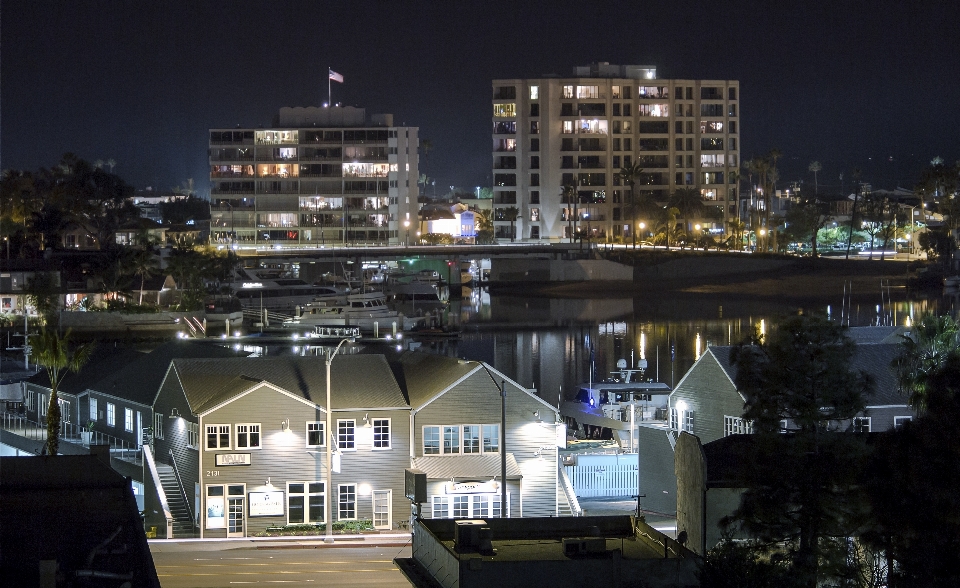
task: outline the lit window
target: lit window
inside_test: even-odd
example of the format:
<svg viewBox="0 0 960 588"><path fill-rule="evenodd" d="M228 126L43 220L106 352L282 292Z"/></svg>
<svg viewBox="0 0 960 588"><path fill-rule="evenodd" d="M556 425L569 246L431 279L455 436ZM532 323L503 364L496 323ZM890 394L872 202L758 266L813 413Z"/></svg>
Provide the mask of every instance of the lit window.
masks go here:
<svg viewBox="0 0 960 588"><path fill-rule="evenodd" d="M124 413L124 430L128 432L133 432L133 410L129 408L125 408Z"/></svg>
<svg viewBox="0 0 960 588"><path fill-rule="evenodd" d="M288 482L287 487L287 502L288 524L320 523L324 522L325 495L323 482Z"/></svg>
<svg viewBox="0 0 960 588"><path fill-rule="evenodd" d="M493 113L494 117L516 117L516 103L500 103L493 105Z"/></svg>
<svg viewBox="0 0 960 588"><path fill-rule="evenodd" d="M449 518L449 497L445 496L432 496L432 518L437 519Z"/></svg>
<svg viewBox="0 0 960 588"><path fill-rule="evenodd" d="M423 429L423 455L436 455L440 454L440 426L425 426Z"/></svg>
<svg viewBox="0 0 960 588"><path fill-rule="evenodd" d="M470 495L455 495L453 498L453 518L470 518Z"/></svg>
<svg viewBox="0 0 960 588"><path fill-rule="evenodd" d="M236 449L242 449L261 448L260 424L238 424L236 427Z"/></svg>
<svg viewBox="0 0 960 588"><path fill-rule="evenodd" d="M533 100L538 100L539 98L539 86L533 85L535 86L530 86L530 99Z"/></svg>
<svg viewBox="0 0 960 588"><path fill-rule="evenodd" d="M566 99L570 99L574 97L574 86L570 85L566 85L562 87L562 98Z"/></svg>
<svg viewBox="0 0 960 588"><path fill-rule="evenodd" d="M213 424L205 426L206 438L206 450L230 449L230 425Z"/></svg>
<svg viewBox="0 0 960 588"><path fill-rule="evenodd" d="M458 454L460 451L460 443L459 439L460 431L460 426L443 426L443 454Z"/></svg>
<svg viewBox="0 0 960 588"><path fill-rule="evenodd" d="M499 425L493 424L482 425L483 437L483 453L492 452L499 452Z"/></svg>
<svg viewBox="0 0 960 588"><path fill-rule="evenodd" d="M355 449L355 420L338 420L338 436L337 438L339 450L350 450Z"/></svg>
<svg viewBox="0 0 960 588"><path fill-rule="evenodd" d="M480 436L480 425L463 425L463 454L480 453L481 451Z"/></svg>
<svg viewBox="0 0 960 588"><path fill-rule="evenodd" d="M325 422L306 422L306 439L307 437L306 445L312 447L325 446L325 439L324 432Z"/></svg>
<svg viewBox="0 0 960 588"><path fill-rule="evenodd" d="M577 99L595 99L599 98L599 86L577 86Z"/></svg>
<svg viewBox="0 0 960 588"><path fill-rule="evenodd" d="M352 520L357 518L356 507L356 484L339 485L338 520Z"/></svg>
<svg viewBox="0 0 960 588"><path fill-rule="evenodd" d="M736 434L753 434L753 423L738 417L728 416L724 415L724 436L728 436Z"/></svg>
<svg viewBox="0 0 960 588"><path fill-rule="evenodd" d="M96 421L98 418L98 402L96 398L89 398L89 417L91 421Z"/></svg>
<svg viewBox="0 0 960 588"><path fill-rule="evenodd" d="M669 104L638 104L638 116L655 117L669 117Z"/></svg>
<svg viewBox="0 0 960 588"><path fill-rule="evenodd" d="M116 410L115 405L111 403L107 403L107 425L112 427L116 426Z"/></svg>
<svg viewBox="0 0 960 588"><path fill-rule="evenodd" d="M154 429L153 434L155 439L164 439L163 430L163 421L164 417L163 414L155 413L155 418Z"/></svg>
<svg viewBox="0 0 960 588"><path fill-rule="evenodd" d="M373 419L373 431L374 435L373 446L374 449L387 449L391 448L390 426L390 419Z"/></svg>
<svg viewBox="0 0 960 588"><path fill-rule="evenodd" d="M187 445L190 447L197 448L199 443L199 424L191 422L186 422L187 436Z"/></svg>

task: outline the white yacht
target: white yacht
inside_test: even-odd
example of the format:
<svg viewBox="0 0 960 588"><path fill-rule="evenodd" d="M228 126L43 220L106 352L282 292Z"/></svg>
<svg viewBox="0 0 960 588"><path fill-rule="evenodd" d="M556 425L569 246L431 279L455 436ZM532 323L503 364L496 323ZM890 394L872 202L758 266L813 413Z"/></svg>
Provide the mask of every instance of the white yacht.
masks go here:
<svg viewBox="0 0 960 588"><path fill-rule="evenodd" d="M259 275L251 270L244 270L243 276L229 284L244 309L267 310L291 314L298 306L310 303L319 298L345 299L352 290L348 286L333 284L311 284L298 278L278 277Z"/></svg>
<svg viewBox="0 0 960 588"><path fill-rule="evenodd" d="M397 330L405 331L413 329L421 322L419 319L409 318L387 306L385 295L381 292L368 292L348 295L345 300L327 299L316 300L299 308L298 316L283 321L283 328L303 330L330 327L355 327L366 333L378 331L383 332L391 332L395 323Z"/></svg>

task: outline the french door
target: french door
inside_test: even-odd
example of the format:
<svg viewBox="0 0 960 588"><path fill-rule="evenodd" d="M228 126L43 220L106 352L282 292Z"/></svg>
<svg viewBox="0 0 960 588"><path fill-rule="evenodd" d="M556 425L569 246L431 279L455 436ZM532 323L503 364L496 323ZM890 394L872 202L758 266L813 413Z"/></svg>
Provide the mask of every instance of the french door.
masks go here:
<svg viewBox="0 0 960 588"><path fill-rule="evenodd" d="M373 524L375 529L392 529L392 518L391 514L392 508L392 490L373 490Z"/></svg>
<svg viewBox="0 0 960 588"><path fill-rule="evenodd" d="M227 537L244 537L244 513L245 509L244 498L244 485L228 485L227 508Z"/></svg>

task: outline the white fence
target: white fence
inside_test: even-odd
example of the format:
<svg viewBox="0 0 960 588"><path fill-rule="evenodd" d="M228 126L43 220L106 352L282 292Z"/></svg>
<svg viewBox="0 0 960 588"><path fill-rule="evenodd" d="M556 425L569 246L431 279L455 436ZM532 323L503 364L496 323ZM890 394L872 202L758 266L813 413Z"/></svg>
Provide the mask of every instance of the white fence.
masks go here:
<svg viewBox="0 0 960 588"><path fill-rule="evenodd" d="M638 463L622 463L614 465L587 465L565 466L565 471L571 482L577 497L597 497L636 496L638 489Z"/></svg>

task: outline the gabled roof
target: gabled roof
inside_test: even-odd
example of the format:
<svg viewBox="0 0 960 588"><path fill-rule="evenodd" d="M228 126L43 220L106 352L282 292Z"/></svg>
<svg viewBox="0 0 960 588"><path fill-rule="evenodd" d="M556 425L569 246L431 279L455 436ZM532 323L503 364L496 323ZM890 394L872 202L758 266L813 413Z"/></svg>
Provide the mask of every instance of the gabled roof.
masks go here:
<svg viewBox="0 0 960 588"><path fill-rule="evenodd" d="M479 365L475 362L470 362L448 357L425 353L409 352L402 355L399 360L411 407L418 409L433 398L476 370Z"/></svg>
<svg viewBox="0 0 960 588"><path fill-rule="evenodd" d="M234 358L225 359L177 359L173 361L173 371L180 381L192 412L198 414L237 397L260 383L268 383L322 408L326 405L326 382L325 359L321 357L274 357ZM368 408L407 408L408 404L385 358L381 355L359 354L355 355L338 355L331 364L331 392L333 409Z"/></svg>
<svg viewBox="0 0 960 588"><path fill-rule="evenodd" d="M867 407L895 405L907 405L907 397L900 394L896 373L891 364L900 351L899 345L883 343L856 345L851 362L851 369L865 372L873 378L876 392L866 400ZM712 346L707 348L707 352L713 356L731 380L736 383L737 370L735 365L730 362L730 351L735 347L729 346Z"/></svg>
<svg viewBox="0 0 960 588"><path fill-rule="evenodd" d="M864 327L851 327L845 330L845 335L859 345L874 344L897 344L901 342L901 336L910 330L906 327L900 326L868 326Z"/></svg>
<svg viewBox="0 0 960 588"><path fill-rule="evenodd" d="M99 343L96 344L88 361L81 368L78 373L68 372L64 375L58 388L58 392L76 395L88 388L93 384L131 363L142 358L146 355L128 346L116 346L112 344ZM50 383L46 370L41 369L38 373L26 380L27 382L48 388L50 388Z"/></svg>
<svg viewBox="0 0 960 588"><path fill-rule="evenodd" d="M183 358L215 358L236 357L237 352L225 347L181 340L166 342L147 354L140 353L136 361L130 362L123 366L114 365L107 373L101 374L101 379L86 387L93 391L132 401L147 406L152 406L172 360Z"/></svg>

